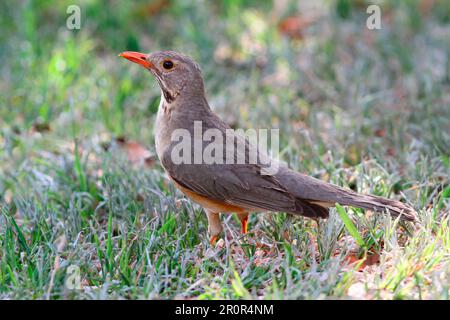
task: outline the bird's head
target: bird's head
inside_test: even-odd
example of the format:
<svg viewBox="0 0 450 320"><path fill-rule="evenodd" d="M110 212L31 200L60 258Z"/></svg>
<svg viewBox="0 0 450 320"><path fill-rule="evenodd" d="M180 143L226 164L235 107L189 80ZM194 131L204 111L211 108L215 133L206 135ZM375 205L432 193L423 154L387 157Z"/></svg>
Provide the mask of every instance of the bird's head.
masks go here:
<svg viewBox="0 0 450 320"><path fill-rule="evenodd" d="M165 100L170 104L180 96L187 96L191 98L198 95L203 96L204 92L204 87L200 69L197 63L191 58L185 55L172 51L160 51L147 54L137 52L127 51L118 55L138 64L147 69L154 75L160 87Z"/></svg>

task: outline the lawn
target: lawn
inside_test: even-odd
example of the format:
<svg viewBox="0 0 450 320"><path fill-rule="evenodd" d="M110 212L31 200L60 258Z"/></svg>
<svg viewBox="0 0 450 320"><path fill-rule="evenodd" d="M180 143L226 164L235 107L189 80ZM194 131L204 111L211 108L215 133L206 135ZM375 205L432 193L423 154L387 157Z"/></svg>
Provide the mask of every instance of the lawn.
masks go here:
<svg viewBox="0 0 450 320"><path fill-rule="evenodd" d="M447 0L375 1L380 5L382 29L369 30L366 26L368 1L186 1L182 0L110 1L42 1L1 1L0 44L0 299L449 299L450 289L450 8ZM201 65L210 106L234 128L280 128L281 157L293 169L363 193L370 193L407 202L419 212L417 223L403 222L385 215L348 207L330 210L330 219L317 221L280 213L253 214L250 219L250 234L241 236L238 218L223 215L224 233L216 246L209 245L206 218L203 209L186 198L169 181L155 157L153 126L161 94L156 82L146 71L116 56L126 50L146 52L171 49L189 54ZM81 10L81 29L70 30L66 25L68 5L76 4Z"/></svg>

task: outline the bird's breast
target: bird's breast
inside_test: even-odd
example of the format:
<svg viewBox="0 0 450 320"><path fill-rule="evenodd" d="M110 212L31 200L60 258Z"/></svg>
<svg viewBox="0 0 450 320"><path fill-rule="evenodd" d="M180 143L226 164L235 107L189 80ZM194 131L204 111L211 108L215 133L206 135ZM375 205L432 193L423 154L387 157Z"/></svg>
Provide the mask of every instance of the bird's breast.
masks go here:
<svg viewBox="0 0 450 320"><path fill-rule="evenodd" d="M168 116L165 112L163 106L164 100L165 99L161 98L161 102L158 111L154 128L155 142L156 153L161 161L163 155L166 148L170 146L171 140L171 129L170 120Z"/></svg>

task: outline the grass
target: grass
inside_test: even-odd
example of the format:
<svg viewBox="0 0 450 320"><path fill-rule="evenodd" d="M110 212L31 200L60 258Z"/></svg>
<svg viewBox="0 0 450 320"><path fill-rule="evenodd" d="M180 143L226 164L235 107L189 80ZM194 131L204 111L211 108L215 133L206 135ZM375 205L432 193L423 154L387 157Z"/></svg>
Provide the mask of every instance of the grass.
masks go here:
<svg viewBox="0 0 450 320"><path fill-rule="evenodd" d="M107 7L93 1L81 1L82 29L70 32L65 26L66 8L72 2L24 1L17 4L0 3L4 17L1 23L0 148L0 299L139 299L170 298L229 299L322 299L331 298L396 299L448 299L450 290L450 73L449 13L446 1L437 1L427 10L426 1L382 2L383 29L371 31L365 28L365 1L322 1L313 9L293 1L282 7L256 1L204 2L160 1L117 2ZM358 191L399 199L413 205L419 213L419 223L412 225L382 215L351 208L332 209L328 220L318 222L281 213L251 216L249 236L240 235L238 220L231 216L222 217L226 234L216 248L208 244L207 221L202 209L183 197L166 178L159 164L143 166L130 163L115 138L122 137L139 142L154 154L153 125L160 95L155 81L142 70L116 57L123 50L150 51L170 48L190 54L202 65L209 103L233 128L280 128L282 156L292 168ZM315 18L301 33L291 37L279 31L277 24L287 16L297 16L301 13ZM79 269L80 290L68 286L77 274Z"/></svg>

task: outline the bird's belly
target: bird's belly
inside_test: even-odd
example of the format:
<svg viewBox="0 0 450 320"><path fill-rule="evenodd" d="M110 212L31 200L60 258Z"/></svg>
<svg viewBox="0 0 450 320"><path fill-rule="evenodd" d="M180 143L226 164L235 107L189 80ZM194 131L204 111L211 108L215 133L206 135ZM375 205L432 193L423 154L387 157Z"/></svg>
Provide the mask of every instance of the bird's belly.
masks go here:
<svg viewBox="0 0 450 320"><path fill-rule="evenodd" d="M205 208L213 212L220 213L246 213L250 211L245 208L229 204L224 202L211 199L198 194L180 185L172 180L177 188L181 191L192 200L200 205Z"/></svg>

